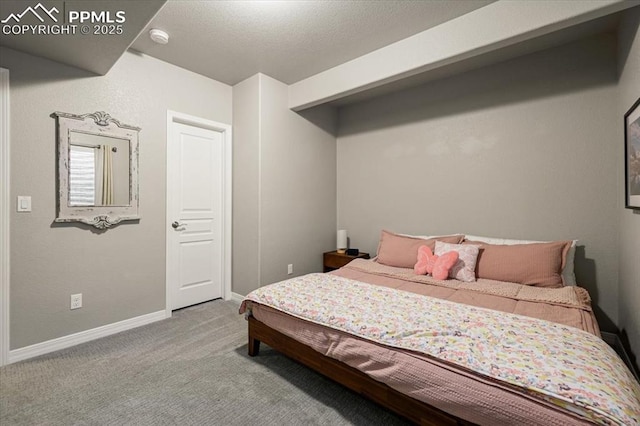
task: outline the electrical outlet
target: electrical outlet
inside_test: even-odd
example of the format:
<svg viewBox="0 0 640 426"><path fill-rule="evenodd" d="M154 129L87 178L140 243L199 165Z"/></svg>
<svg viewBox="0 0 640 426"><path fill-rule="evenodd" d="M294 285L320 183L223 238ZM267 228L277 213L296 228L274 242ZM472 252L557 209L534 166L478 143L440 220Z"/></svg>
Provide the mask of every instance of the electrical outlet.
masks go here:
<svg viewBox="0 0 640 426"><path fill-rule="evenodd" d="M288 275L292 275L293 273L293 264L288 264L287 271Z"/></svg>
<svg viewBox="0 0 640 426"><path fill-rule="evenodd" d="M79 294L72 294L70 300L70 308L71 310L78 309L82 307L82 295L81 293Z"/></svg>

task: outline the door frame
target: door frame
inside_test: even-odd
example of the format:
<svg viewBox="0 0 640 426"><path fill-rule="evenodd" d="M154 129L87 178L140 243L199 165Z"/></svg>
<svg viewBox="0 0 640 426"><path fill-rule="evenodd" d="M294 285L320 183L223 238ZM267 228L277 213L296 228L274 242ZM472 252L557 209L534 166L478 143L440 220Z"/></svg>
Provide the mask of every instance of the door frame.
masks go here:
<svg viewBox="0 0 640 426"><path fill-rule="evenodd" d="M10 219L11 210L10 204L10 109L9 86L9 69L0 68L0 168L1 172L0 177L1 184L0 189L0 233L2 237L0 243L0 366L9 364L10 338Z"/></svg>
<svg viewBox="0 0 640 426"><path fill-rule="evenodd" d="M230 300L232 296L231 286L232 272L232 129L231 125L226 124L174 111L167 110L167 119L166 160L166 215L165 219L166 269L165 285L166 297L166 316L170 318L172 313L171 302L171 290L169 281L171 264L169 260L169 249L170 241L168 233L172 232L170 212L173 199L169 189L171 183L175 177L175 170L171 167L169 151L173 136L173 125L177 123L214 131L220 132L222 137L222 162L223 166L222 183L223 216L222 221L223 226L222 235L222 252L223 300Z"/></svg>

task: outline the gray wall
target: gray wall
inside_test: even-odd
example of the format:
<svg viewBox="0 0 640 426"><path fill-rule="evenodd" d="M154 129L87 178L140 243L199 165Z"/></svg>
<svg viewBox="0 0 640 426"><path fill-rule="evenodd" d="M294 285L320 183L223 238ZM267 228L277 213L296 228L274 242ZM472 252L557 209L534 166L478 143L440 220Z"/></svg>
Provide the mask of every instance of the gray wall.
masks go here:
<svg viewBox="0 0 640 426"><path fill-rule="evenodd" d="M322 271L322 253L336 248L336 157L335 116L332 110L323 108L306 112L306 118L288 109L288 86L266 75L261 75L261 165L260 170L261 192L261 284L265 285L288 278L287 265L294 264L294 276Z"/></svg>
<svg viewBox="0 0 640 426"><path fill-rule="evenodd" d="M332 110L320 108L305 112L304 117L287 109L288 86L263 74L258 74L233 87L234 111L234 245L233 292L243 295L261 286L288 278L287 265L294 264L294 276L322 271L322 253L335 248L336 214L336 163L335 114Z"/></svg>
<svg viewBox="0 0 640 426"><path fill-rule="evenodd" d="M257 74L233 86L233 228L232 291L241 295L245 295L260 286L260 238L259 225L260 183L259 173L260 145L259 75Z"/></svg>
<svg viewBox="0 0 640 426"><path fill-rule="evenodd" d="M338 154L338 227L348 230L353 246L375 253L380 230L384 228L406 233L433 234L460 232L500 237L544 240L581 239L576 261L576 273L579 284L587 288L598 305L598 315L604 328L611 329L618 318L618 246L617 229L619 220L617 167L620 155L619 141L612 140L619 127L616 80L616 38L610 34L543 51L344 108L339 111Z"/></svg>
<svg viewBox="0 0 640 426"><path fill-rule="evenodd" d="M627 335L636 359L640 359L640 210L633 211L624 208L624 190L623 155L618 155L618 175L620 188L617 192L619 196L620 243L619 248L620 257L619 294L619 326ZM640 96L640 8L635 8L628 12L622 22L619 37L619 105L616 123L622 123L621 118ZM622 154L622 146L623 134L620 126L619 136L615 141L617 152Z"/></svg>
<svg viewBox="0 0 640 426"><path fill-rule="evenodd" d="M165 309L165 246L166 114L169 109L225 123L232 123L232 92L231 87L158 60L133 53L125 53L106 76L99 76L1 47L0 66L10 69L11 106L11 196L28 195L33 196L33 212L11 214L11 314L10 347L14 349ZM48 116L54 111L84 113L103 110L125 123L140 126L140 223L125 223L100 234L82 226L54 224L56 200L55 171L55 121ZM83 309L69 311L69 298L71 293L83 293Z"/></svg>

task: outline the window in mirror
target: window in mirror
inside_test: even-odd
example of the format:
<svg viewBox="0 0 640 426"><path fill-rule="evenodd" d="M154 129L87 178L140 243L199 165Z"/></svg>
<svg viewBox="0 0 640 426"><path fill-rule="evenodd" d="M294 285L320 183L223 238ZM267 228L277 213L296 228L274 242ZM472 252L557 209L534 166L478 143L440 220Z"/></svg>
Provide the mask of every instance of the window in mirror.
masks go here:
<svg viewBox="0 0 640 426"><path fill-rule="evenodd" d="M92 206L96 204L96 180L97 164L96 148L72 144L70 148L69 159L69 206Z"/></svg>

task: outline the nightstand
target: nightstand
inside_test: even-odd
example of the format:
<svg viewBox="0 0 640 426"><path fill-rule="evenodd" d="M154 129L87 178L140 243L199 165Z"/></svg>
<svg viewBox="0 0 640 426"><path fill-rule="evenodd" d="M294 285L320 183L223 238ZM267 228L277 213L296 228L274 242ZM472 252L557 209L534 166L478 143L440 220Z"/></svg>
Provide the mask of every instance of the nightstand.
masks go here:
<svg viewBox="0 0 640 426"><path fill-rule="evenodd" d="M323 272L329 272L344 266L353 260L357 258L366 259L370 259L369 253L360 252L358 256L349 256L351 255L337 253L337 251L331 251L323 254Z"/></svg>

